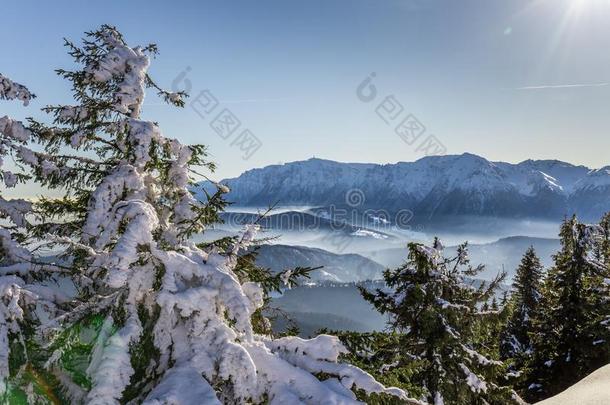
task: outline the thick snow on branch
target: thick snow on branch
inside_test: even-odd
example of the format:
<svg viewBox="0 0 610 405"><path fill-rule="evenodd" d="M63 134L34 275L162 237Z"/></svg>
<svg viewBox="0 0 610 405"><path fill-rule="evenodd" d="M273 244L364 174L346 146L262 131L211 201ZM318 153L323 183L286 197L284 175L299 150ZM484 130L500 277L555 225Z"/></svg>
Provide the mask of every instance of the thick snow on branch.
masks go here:
<svg viewBox="0 0 610 405"><path fill-rule="evenodd" d="M17 99L23 102L23 106L27 106L29 102L34 96L26 87L18 83L14 82L8 78L0 74L0 99L12 100Z"/></svg>
<svg viewBox="0 0 610 405"><path fill-rule="evenodd" d="M30 261L32 256L30 252L26 249L13 240L11 235L9 231L5 229L0 229L0 245L1 261L4 266L9 265L17 264L21 263L25 261Z"/></svg>
<svg viewBox="0 0 610 405"><path fill-rule="evenodd" d="M495 360L491 360L474 350L470 349L464 345L461 345L462 348L472 360L476 361L479 364L484 366L493 365L497 365L501 366L503 363L500 361Z"/></svg>
<svg viewBox="0 0 610 405"><path fill-rule="evenodd" d="M289 337L265 341L265 345L273 353L292 365L305 370L313 374L326 373L337 377L338 381L343 388L342 392L356 388L362 389L368 392L387 393L406 399L404 392L396 388L386 389L370 375L354 366L337 363L339 355L348 351L336 336L320 335L315 338L307 340L296 337Z"/></svg>
<svg viewBox="0 0 610 405"><path fill-rule="evenodd" d="M92 403L117 403L133 372L129 360L129 343L137 340L142 330L137 320L136 303L143 302L159 305L160 313L153 332L156 347L161 351L161 360L156 370L164 375L161 381L149 395L145 403L165 403L171 399L183 404L197 404L201 395L214 403L216 397L210 387L216 381L231 381L232 401L239 403L251 400L257 402L268 396L272 403L324 403L350 404L357 403L351 389L358 388L370 392L384 392L405 398L404 392L398 389L386 389L368 374L353 366L337 363L338 356L346 350L336 337L323 335L307 341L294 336L275 340L253 334L251 319L252 313L262 305L262 290L254 283L240 284L232 270L236 258L209 253L184 245L179 251L162 251L147 235L150 231L144 230L137 240L137 246L147 246L146 251L163 265L165 270L160 290L155 295L149 296L155 275L155 268L149 264L125 267L113 267L117 253L129 263L136 263L128 257L136 257L132 239L120 238L105 261L97 264L110 267L108 282L113 288L126 288L128 292L126 305L131 314L126 324L104 347L100 364L96 370L90 370L94 386L89 395ZM335 380L323 382L314 377L319 373L330 375ZM129 277L117 277L122 271ZM186 388L177 391L176 384Z"/></svg>
<svg viewBox="0 0 610 405"><path fill-rule="evenodd" d="M478 393L479 392L487 392L487 383L478 376L471 371L465 364L459 363L460 367L464 373L466 378L466 382L470 388L472 392Z"/></svg>
<svg viewBox="0 0 610 405"><path fill-rule="evenodd" d="M0 118L0 132L4 137L23 143L27 142L30 138L31 134L29 130L24 126L22 122L14 120L7 116L5 116Z"/></svg>
<svg viewBox="0 0 610 405"><path fill-rule="evenodd" d="M14 240L10 232L5 229L0 229L0 274L4 275L11 274L25 274L32 269L30 252ZM30 141L31 133L22 123L7 116L2 116L0 120L0 169L4 166L4 157L13 152L17 152L21 149L27 149L24 145ZM6 200L0 195L0 218L7 219L17 227L24 228L27 224L26 215L32 211L32 203L21 199ZM0 99L22 101L24 106L28 105L30 100L35 97L26 87L0 74ZM18 176L10 171L0 170L1 178L7 188L14 187L18 181ZM7 299L6 293L13 298L19 295L16 291L20 284L15 284L14 287L8 288L3 283L0 298ZM4 347L6 337L5 324L0 332L2 349L8 351L8 347ZM4 381L6 375L0 371L0 380ZM2 281L7 279L3 276ZM17 318L21 319L21 315Z"/></svg>
<svg viewBox="0 0 610 405"><path fill-rule="evenodd" d="M19 336L21 340L21 344L24 344L21 328L20 322L24 320L24 308L34 306L40 317L44 314L49 317L56 317L56 308L54 302L60 302L66 297L58 297L56 293L50 288L39 285L31 285L26 283L22 278L15 276L0 276L0 394L4 393L6 389L6 381L9 375L9 334Z"/></svg>
<svg viewBox="0 0 610 405"><path fill-rule="evenodd" d="M442 262L443 259L442 254L442 248L431 247L424 245L418 245L419 252L423 255L435 266Z"/></svg>
<svg viewBox="0 0 610 405"><path fill-rule="evenodd" d="M214 390L195 368L187 365L184 366L174 367L167 372L165 378L148 396L143 405L187 404L199 404L220 405L221 403L217 398Z"/></svg>
<svg viewBox="0 0 610 405"><path fill-rule="evenodd" d="M16 199L6 200L0 196L0 215L4 217L8 217L15 225L20 227L24 227L26 223L26 216L32 209L32 203L28 201L21 199Z"/></svg>
<svg viewBox="0 0 610 405"><path fill-rule="evenodd" d="M18 154L20 149L28 149L22 144L25 144L30 140L31 132L24 126L22 122L14 120L7 116L0 117L0 169L3 167L4 161L3 157L14 151ZM0 170L1 177L6 187L9 188L14 187L18 181L17 175L9 171ZM2 207L0 207L0 212L3 212Z"/></svg>
<svg viewBox="0 0 610 405"><path fill-rule="evenodd" d="M87 396L88 404L95 405L104 405L114 403L118 404L122 394L123 388L126 387L133 372L131 365L131 361L128 349L130 344L137 339L143 329L136 315L132 314L126 322L126 325L110 337L104 345L100 360L95 368L89 368L88 371L92 376L93 387Z"/></svg>
<svg viewBox="0 0 610 405"><path fill-rule="evenodd" d="M137 47L133 49L123 44L117 33L107 29L105 40L106 46L110 49L95 66L87 66L85 70L92 75L92 79L99 82L106 82L112 79L122 78L118 85L118 90L115 94L115 109L119 112L135 118L139 117L144 96L144 92L146 73L150 62L148 57L143 52L141 48Z"/></svg>

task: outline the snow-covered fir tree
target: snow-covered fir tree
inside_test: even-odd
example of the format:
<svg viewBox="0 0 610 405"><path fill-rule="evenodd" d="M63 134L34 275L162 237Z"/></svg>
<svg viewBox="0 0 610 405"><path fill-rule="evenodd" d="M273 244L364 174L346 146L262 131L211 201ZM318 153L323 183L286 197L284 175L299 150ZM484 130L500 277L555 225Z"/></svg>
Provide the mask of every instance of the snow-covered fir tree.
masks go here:
<svg viewBox="0 0 610 405"><path fill-rule="evenodd" d="M27 380L23 387L30 399L36 399L32 381L39 376L24 368L16 367L15 359L23 356L35 357L39 348L38 344L30 339L33 333L33 325L39 323L39 319L49 319L64 315L68 300L64 294L39 281L43 272L61 273L63 268L37 260L34 254L22 245L29 225L27 218L33 211L32 203L22 199L6 199L0 194L0 216L2 223L0 230L0 393L3 403L18 403L19 398L10 394L9 381L16 378ZM0 175L5 188L12 188L29 177L5 166L7 156L34 156L32 150L27 147L29 132L21 122L4 115L0 120ZM35 97L26 87L0 74L0 100L20 100L25 107Z"/></svg>
<svg viewBox="0 0 610 405"><path fill-rule="evenodd" d="M167 102L182 107L186 94L163 91L147 74L151 55L157 54L157 46L129 47L115 27L104 26L86 35L81 46L66 40L69 53L76 61L76 70L58 70L59 75L71 82L75 105L51 105L43 109L53 117L52 125L31 119L25 124L6 117L0 119L3 157L11 156L21 169L21 173L1 172L7 187L28 180L55 192L32 202L1 199L0 210L11 222L0 231L2 253L0 272L0 378L3 382L0 393L7 402L115 404L122 403L171 404L259 403L282 404L353 404L366 393L386 393L409 403L403 390L384 387L363 370L337 360L346 350L335 336L321 335L307 341L297 337L276 338L259 332L266 330L261 312L270 279L242 264L239 253L253 243L257 227L249 226L240 237L202 246L194 244L189 237L217 220L226 186L218 185L218 191L206 201L197 201L189 191L195 166L213 167L207 161L204 146L188 145L164 136L156 123L141 118L145 89L152 88ZM0 76L0 98L27 101L32 97L26 88ZM467 375L480 390L485 388L475 375ZM44 249L52 249L53 257L43 257Z"/></svg>
<svg viewBox="0 0 610 405"><path fill-rule="evenodd" d="M604 215L600 221L600 234L597 241L598 243L595 244L595 249L594 253L598 261L602 262L606 267L610 268L610 211Z"/></svg>
<svg viewBox="0 0 610 405"><path fill-rule="evenodd" d="M594 253L597 260L605 266L605 270L603 280L601 298L602 315L604 318L601 323L602 328L610 331L610 212L607 212L602 218L600 222L599 233ZM610 345L608 345L608 351L610 351ZM610 353L606 357L610 359Z"/></svg>
<svg viewBox="0 0 610 405"><path fill-rule="evenodd" d="M499 301L496 296L492 297L491 302L485 302L480 306L481 311L487 315L474 325L473 337L473 346L487 357L502 360L500 353L500 345L502 332L507 322L510 312L510 307L508 304L508 297L505 291ZM498 382L502 385L512 385L515 374L511 372L503 374Z"/></svg>
<svg viewBox="0 0 610 405"><path fill-rule="evenodd" d="M482 266L473 267L469 263L466 245L460 246L455 257L446 258L443 254L443 247L438 238L432 247L414 243L409 244L408 262L394 270L388 270L383 274L388 289L378 289L373 292L361 289L364 298L371 302L380 312L389 316L389 325L395 336L396 351L389 351L387 369L417 366L410 373L410 383L423 388L423 400L433 404L457 404L518 403L522 401L510 387L499 386L498 381L502 380L506 367L502 362L486 356L475 346L477 325L494 311L482 311L481 304L488 302L505 275L500 275L493 281L476 287L465 278L475 276L482 270Z"/></svg>
<svg viewBox="0 0 610 405"><path fill-rule="evenodd" d="M501 359L513 359L518 370L527 357L531 356L532 350L530 335L533 331L533 320L538 312L541 298L541 287L543 272L543 267L533 247L529 247L525 253L517 270L512 286L511 296L508 303L510 314L502 334L500 349Z"/></svg>
<svg viewBox="0 0 610 405"><path fill-rule="evenodd" d="M594 256L595 246L600 243L603 230L601 226L582 224L574 216L565 220L560 229L561 250L554 257L555 264L548 272L544 282L540 310L534 319L535 331L532 338L534 352L529 367L528 385L524 395L529 399L536 400L556 394L573 384L610 360L609 330L607 325L608 315L607 299L608 295L608 267Z"/></svg>

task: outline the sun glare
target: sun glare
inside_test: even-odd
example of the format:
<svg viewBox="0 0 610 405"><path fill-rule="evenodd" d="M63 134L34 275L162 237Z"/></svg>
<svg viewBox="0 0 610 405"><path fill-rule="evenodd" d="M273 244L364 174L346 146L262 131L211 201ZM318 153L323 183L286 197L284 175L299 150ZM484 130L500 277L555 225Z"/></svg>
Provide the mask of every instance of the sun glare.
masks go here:
<svg viewBox="0 0 610 405"><path fill-rule="evenodd" d="M608 6L610 6L610 0L571 0L569 8L569 14L574 16L578 16L584 13L591 13L598 12L604 9L608 9Z"/></svg>

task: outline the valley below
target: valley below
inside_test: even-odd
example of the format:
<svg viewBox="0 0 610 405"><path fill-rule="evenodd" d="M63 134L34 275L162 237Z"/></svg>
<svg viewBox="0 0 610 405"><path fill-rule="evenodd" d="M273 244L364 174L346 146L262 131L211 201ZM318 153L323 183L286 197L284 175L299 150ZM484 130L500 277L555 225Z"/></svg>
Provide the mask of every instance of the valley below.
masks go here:
<svg viewBox="0 0 610 405"><path fill-rule="evenodd" d="M553 265L552 255L559 249L558 231L562 221L573 214L593 223L610 207L610 170L606 168L595 170L555 160L530 160L515 164L489 161L481 157L467 153L460 155L436 156L388 165L334 162L318 158L249 170L237 178L221 180L229 188L228 199L232 204L221 215L222 222L194 240L207 241L238 234L247 224L258 223L262 244L257 249L257 264L275 273L298 267L318 268L302 285L274 296L272 301L274 328L280 331L292 326L298 326L301 336L311 336L319 329L363 331L383 330L386 320L361 297L357 287L377 288L385 270L397 268L407 260L407 245L412 242L431 244L437 236L445 247L445 255L452 256L459 245L467 242L471 266L484 265L475 282L488 282L502 272L507 273L501 290L508 290L523 254L531 245L546 269ZM216 185L204 181L194 193L212 192Z"/></svg>
<svg viewBox="0 0 610 405"><path fill-rule="evenodd" d="M311 278L303 281L298 287L273 295L269 314L275 330L280 331L296 326L303 337L313 336L320 329L364 332L384 330L387 320L362 298L357 286L363 286L369 289L382 288L383 270L396 268L407 260L407 244L411 242L430 243L438 236L446 246L445 250L448 255L454 254L458 245L467 241L471 265L485 265L475 284L492 280L499 272L507 272L507 277L501 290L506 292L524 252L531 246L536 249L545 268L552 265L552 256L560 246L557 237L559 222L514 220L491 218L476 218L477 227L432 225L427 228L401 229L391 225L363 219L351 222L340 222L326 216L320 217L318 211L308 206L279 208L260 220L259 215L267 210L261 207L233 208L223 216L224 222L194 239L199 242L237 234L246 224L258 221L262 229L259 236L265 240L257 249L257 265L270 269L272 273L298 267L321 267L311 273ZM473 223L473 218L462 218L460 221ZM510 235L520 230L526 235Z"/></svg>

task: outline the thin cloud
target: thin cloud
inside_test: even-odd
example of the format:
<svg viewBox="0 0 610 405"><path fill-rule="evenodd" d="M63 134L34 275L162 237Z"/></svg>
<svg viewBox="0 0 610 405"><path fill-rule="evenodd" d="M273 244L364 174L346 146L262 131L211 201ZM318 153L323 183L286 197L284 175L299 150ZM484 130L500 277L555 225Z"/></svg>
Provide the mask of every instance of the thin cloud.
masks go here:
<svg viewBox="0 0 610 405"><path fill-rule="evenodd" d="M604 83L599 83L577 84L570 84L550 85L528 86L515 88L515 90L531 90L550 89L573 88L596 87L604 87L610 85L610 82L602 82Z"/></svg>

